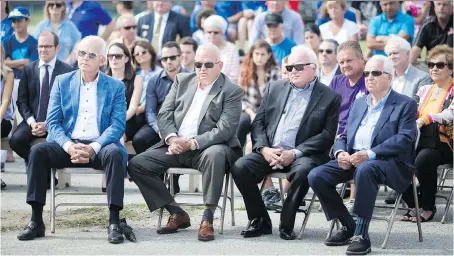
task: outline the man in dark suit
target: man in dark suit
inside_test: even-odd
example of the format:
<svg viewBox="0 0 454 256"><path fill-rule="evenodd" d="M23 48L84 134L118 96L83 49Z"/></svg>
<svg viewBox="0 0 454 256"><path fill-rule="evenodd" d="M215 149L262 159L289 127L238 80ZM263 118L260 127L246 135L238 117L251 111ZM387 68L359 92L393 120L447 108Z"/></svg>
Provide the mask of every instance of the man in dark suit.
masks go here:
<svg viewBox="0 0 454 256"><path fill-rule="evenodd" d="M334 152L336 159L313 170L308 177L310 185L318 197L323 207L327 220L339 219L343 226L339 233L326 239L325 244L329 246L335 246L344 245L352 241L347 250L347 254L366 254L370 252L371 245L368 233L369 224L373 211L379 184L385 184L400 193L404 192L409 185L415 170L414 164L415 154L414 146L417 133L416 123L417 107L415 100L391 90L393 66L391 61L385 56L375 55L367 63L365 69L366 87L370 94L357 99L350 110L346 131L335 143ZM336 190L336 185L353 178L356 186L356 198L353 211L358 217L355 223Z"/></svg>
<svg viewBox="0 0 454 256"><path fill-rule="evenodd" d="M138 22L137 31L137 35L141 37L149 40L153 47L157 52L158 56L162 56L160 50L162 45L169 41L176 41L177 37L182 38L187 36L191 36L189 17L177 13L171 10L172 4L170 1L153 1L153 8L154 12L140 18Z"/></svg>
<svg viewBox="0 0 454 256"><path fill-rule="evenodd" d="M162 141L145 152L134 157L129 163L128 167L130 176L138 186L151 212L163 207L171 213L166 226L157 230L159 234L173 233L180 229L191 226L188 214L177 204L159 177L170 167L186 167L198 169L202 174L202 179L204 202L206 206L199 230L198 239L202 241L214 240L213 215L221 195L225 172L229 170L233 164L242 153L240 142L236 136L236 132L241 112L242 89L231 81L221 72L223 65L218 48L211 44L206 44L198 48L195 59L196 72L177 74L171 89L158 114L158 126Z"/></svg>
<svg viewBox="0 0 454 256"><path fill-rule="evenodd" d="M39 60L35 61L24 66L21 79L19 83L17 105L19 111L23 119L23 123L19 124L9 141L11 148L27 162L31 146L31 142L35 139L40 138L45 138L47 134L46 125L47 109L49 101L49 97L52 85L56 76L72 71L72 67L56 58L56 54L59 49L59 38L54 32L46 31L40 34L38 38L38 48Z"/></svg>
<svg viewBox="0 0 454 256"><path fill-rule="evenodd" d="M245 237L255 237L264 234L271 234L271 221L261 197L257 184L267 175L274 172L285 172L290 183L286 198L283 204L279 229L281 238L287 240L296 239L293 230L297 210L308 191L307 175L314 168L329 161L328 154L334 140L336 133L341 97L331 89L316 79L317 57L311 49L303 45L292 48L286 68L289 72L289 80L283 80L272 82L268 85L260 107L252 125L253 152L237 161L231 170L235 183L243 196L251 226L241 234Z"/></svg>

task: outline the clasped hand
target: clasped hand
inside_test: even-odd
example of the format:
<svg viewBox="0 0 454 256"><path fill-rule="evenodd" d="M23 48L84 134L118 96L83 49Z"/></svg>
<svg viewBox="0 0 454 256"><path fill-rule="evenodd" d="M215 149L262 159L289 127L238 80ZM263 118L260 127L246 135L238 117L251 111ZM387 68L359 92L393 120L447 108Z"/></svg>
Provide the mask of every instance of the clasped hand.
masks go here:
<svg viewBox="0 0 454 256"><path fill-rule="evenodd" d="M273 170L283 169L291 164L295 159L294 155L292 150L284 150L281 148L273 148L265 147L260 150L260 153L264 156L265 160L269 163Z"/></svg>
<svg viewBox="0 0 454 256"><path fill-rule="evenodd" d="M46 133L46 123L44 122L36 122L31 125L32 131L31 129L32 135L33 135L37 137L41 137L45 135Z"/></svg>
<svg viewBox="0 0 454 256"><path fill-rule="evenodd" d="M69 145L68 151L71 158L71 162L75 164L80 164L89 163L90 159L91 158L95 155L95 151L94 150L90 145L86 145L81 143L77 143L70 146Z"/></svg>
<svg viewBox="0 0 454 256"><path fill-rule="evenodd" d="M349 153L345 152L340 152L337 157L339 167L347 171L354 167L357 167L362 163L369 160L369 159L368 155L366 151L360 151L350 155Z"/></svg>
<svg viewBox="0 0 454 256"><path fill-rule="evenodd" d="M190 149L191 144L190 140L184 139L186 138L176 137L172 137L168 139L168 145L169 143L168 152L165 154L177 155L182 154L186 152Z"/></svg>

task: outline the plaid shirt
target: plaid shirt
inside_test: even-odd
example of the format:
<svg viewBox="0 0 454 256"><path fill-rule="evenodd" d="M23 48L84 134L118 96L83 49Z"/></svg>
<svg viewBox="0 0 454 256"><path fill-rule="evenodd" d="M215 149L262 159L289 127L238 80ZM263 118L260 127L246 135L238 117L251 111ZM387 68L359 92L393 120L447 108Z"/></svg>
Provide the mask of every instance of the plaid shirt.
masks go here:
<svg viewBox="0 0 454 256"><path fill-rule="evenodd" d="M257 82L257 76L255 76L253 81L251 81L251 86L247 87L246 91L244 93L242 101L242 109L244 110L248 108L252 109L256 113L260 106L261 102L266 86L262 86L262 88L260 88ZM272 67L265 73L265 84L266 84L272 81L275 81L281 78L280 70L276 67Z"/></svg>

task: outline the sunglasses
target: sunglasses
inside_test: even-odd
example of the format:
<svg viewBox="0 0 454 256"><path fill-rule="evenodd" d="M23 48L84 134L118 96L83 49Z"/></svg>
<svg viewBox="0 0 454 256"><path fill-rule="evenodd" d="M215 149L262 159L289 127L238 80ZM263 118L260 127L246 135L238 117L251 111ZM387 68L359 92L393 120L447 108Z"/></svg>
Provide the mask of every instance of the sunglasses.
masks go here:
<svg viewBox="0 0 454 256"><path fill-rule="evenodd" d="M135 25L131 26L128 26L122 27L126 30L134 30L138 27Z"/></svg>
<svg viewBox="0 0 454 256"><path fill-rule="evenodd" d="M329 55L333 53L333 50L329 49L320 49L317 51L321 54L323 54L325 51L327 55L328 53Z"/></svg>
<svg viewBox="0 0 454 256"><path fill-rule="evenodd" d="M212 34L217 35L221 33L218 31L206 31L207 34Z"/></svg>
<svg viewBox="0 0 454 256"><path fill-rule="evenodd" d="M161 59L162 62L167 62L167 60L175 61L177 57L181 56L179 55L175 55L171 56L163 57Z"/></svg>
<svg viewBox="0 0 454 256"><path fill-rule="evenodd" d="M149 51L141 51L143 52L138 52L134 53L134 56L144 55Z"/></svg>
<svg viewBox="0 0 454 256"><path fill-rule="evenodd" d="M64 5L61 3L49 3L48 6L48 8L54 8L52 7L60 8Z"/></svg>
<svg viewBox="0 0 454 256"><path fill-rule="evenodd" d="M444 69L447 64L448 66L448 63L444 62L439 62L435 63L433 62L428 62L427 65L429 69L434 69L432 68L437 67L439 69Z"/></svg>
<svg viewBox="0 0 454 256"><path fill-rule="evenodd" d="M125 54L107 54L107 58L110 60L116 59L119 60L117 59L122 59L124 55Z"/></svg>
<svg viewBox="0 0 454 256"><path fill-rule="evenodd" d="M373 71L364 71L363 73L364 77L369 77L369 76L371 73L373 77L378 77L382 75L383 74L390 74L384 71L375 70Z"/></svg>
<svg viewBox="0 0 454 256"><path fill-rule="evenodd" d="M219 61L214 63L212 62L208 62L204 63L200 62L196 62L194 63L195 67L199 69L203 67L201 66L205 66L206 69L209 69L214 67L214 64L217 64L221 62Z"/></svg>
<svg viewBox="0 0 454 256"><path fill-rule="evenodd" d="M313 63L306 63L304 64L287 65L286 67L286 69L288 72L292 72L293 68L294 69L297 71L303 71L305 66L311 65Z"/></svg>
<svg viewBox="0 0 454 256"><path fill-rule="evenodd" d="M95 59L98 55L99 57L99 55L95 53L91 53L91 52L89 53L85 51L78 51L78 56L83 58L85 56L88 54L88 58L91 60Z"/></svg>
<svg viewBox="0 0 454 256"><path fill-rule="evenodd" d="M38 45L38 47L36 48L41 49L49 49L54 47L54 45Z"/></svg>

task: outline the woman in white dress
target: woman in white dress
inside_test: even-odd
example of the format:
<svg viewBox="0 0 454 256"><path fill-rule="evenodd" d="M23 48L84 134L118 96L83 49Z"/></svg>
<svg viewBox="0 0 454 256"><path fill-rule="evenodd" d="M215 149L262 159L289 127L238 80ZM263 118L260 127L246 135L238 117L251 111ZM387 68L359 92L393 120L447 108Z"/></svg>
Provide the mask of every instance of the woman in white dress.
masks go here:
<svg viewBox="0 0 454 256"><path fill-rule="evenodd" d="M334 39L340 44L348 40L359 41L358 33L359 29L356 23L345 19L344 17L346 10L346 1L328 1L324 3L321 12L326 11L331 19L330 21L320 26L321 35L323 39Z"/></svg>

